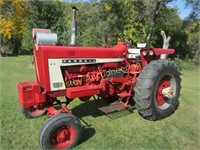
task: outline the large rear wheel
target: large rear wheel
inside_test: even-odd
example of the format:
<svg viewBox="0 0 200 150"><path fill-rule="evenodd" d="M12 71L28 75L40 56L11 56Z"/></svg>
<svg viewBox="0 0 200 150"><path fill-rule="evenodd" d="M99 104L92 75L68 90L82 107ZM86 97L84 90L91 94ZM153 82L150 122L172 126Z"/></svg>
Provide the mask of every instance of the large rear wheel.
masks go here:
<svg viewBox="0 0 200 150"><path fill-rule="evenodd" d="M138 78L137 79L136 86L134 89L134 98L139 114L146 119L151 120L159 120L164 118L170 115L175 111L178 106L179 102L178 100L180 93L180 87L181 89L180 82L181 82L179 70L173 62L168 60L157 60L150 62L141 72Z"/></svg>
<svg viewBox="0 0 200 150"><path fill-rule="evenodd" d="M52 117L45 123L40 132L39 139L39 141L41 149L45 150L48 149L69 149L73 147L77 144L81 137L82 132L82 128L78 118L71 114L63 113L61 113L57 115Z"/></svg>

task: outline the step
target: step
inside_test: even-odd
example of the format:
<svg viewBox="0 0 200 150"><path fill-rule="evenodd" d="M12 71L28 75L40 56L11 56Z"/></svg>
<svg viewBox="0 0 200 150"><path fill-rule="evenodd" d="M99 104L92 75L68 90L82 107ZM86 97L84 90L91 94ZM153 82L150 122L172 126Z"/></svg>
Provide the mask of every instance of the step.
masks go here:
<svg viewBox="0 0 200 150"><path fill-rule="evenodd" d="M116 102L118 103L113 103L107 106L102 107L98 108L98 109L107 114L114 112L123 110L127 108L129 106L126 105L122 102Z"/></svg>
<svg viewBox="0 0 200 150"><path fill-rule="evenodd" d="M132 96L132 94L126 92L122 92L124 93L116 94L120 97L123 98Z"/></svg>

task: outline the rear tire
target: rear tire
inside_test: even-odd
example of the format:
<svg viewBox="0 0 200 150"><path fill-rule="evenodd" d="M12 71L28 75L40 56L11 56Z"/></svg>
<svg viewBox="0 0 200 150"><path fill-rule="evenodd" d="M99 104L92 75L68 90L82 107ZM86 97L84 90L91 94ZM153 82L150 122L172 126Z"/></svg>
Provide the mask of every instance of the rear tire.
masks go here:
<svg viewBox="0 0 200 150"><path fill-rule="evenodd" d="M179 104L178 97L179 99L181 85L180 84L181 80L180 77L180 73L177 67L172 61L166 60L156 60L151 62L147 65L145 67L140 73L139 77L137 79L136 85L134 89L134 98L136 105L135 105L140 115L144 118L150 120L159 120L169 116L176 110ZM169 94L164 94L164 90L167 90Z"/></svg>
<svg viewBox="0 0 200 150"><path fill-rule="evenodd" d="M71 114L63 113L61 113L57 115L52 117L48 120L45 123L42 128L40 132L39 139L39 143L42 150L53 149L68 149L72 148L77 144L81 137L82 133L82 128L78 118Z"/></svg>

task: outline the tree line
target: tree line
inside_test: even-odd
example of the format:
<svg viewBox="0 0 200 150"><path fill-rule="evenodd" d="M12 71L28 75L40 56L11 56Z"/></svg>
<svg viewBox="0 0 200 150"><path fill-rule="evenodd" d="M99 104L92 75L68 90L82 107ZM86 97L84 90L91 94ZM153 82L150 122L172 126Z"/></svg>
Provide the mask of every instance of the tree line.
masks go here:
<svg viewBox="0 0 200 150"><path fill-rule="evenodd" d="M160 33L162 29L167 35L171 36L170 47L176 50L176 56L183 58L192 58L200 54L199 46L200 25L199 14L200 2L197 0L185 0L186 4L186 7L192 6L193 10L189 16L184 20L179 17L177 8L170 8L166 5L173 0L164 1L160 0L90 0L86 1L74 0L68 3L63 0L36 0L32 1L26 0L14 0L10 1L4 0L0 0L1 9L0 20L1 26L0 30L1 38L1 51L6 51L14 54L23 53L31 53L33 44L32 41L32 28L48 28L58 34L58 45L69 45L71 17L71 7L76 6L79 10L77 14L77 28L78 32L77 39L78 46L100 46L105 45L111 47L121 41L125 41L135 47L137 43L147 42L147 38L150 32L151 33L151 37L148 43L148 47L162 47L163 41L162 37Z"/></svg>

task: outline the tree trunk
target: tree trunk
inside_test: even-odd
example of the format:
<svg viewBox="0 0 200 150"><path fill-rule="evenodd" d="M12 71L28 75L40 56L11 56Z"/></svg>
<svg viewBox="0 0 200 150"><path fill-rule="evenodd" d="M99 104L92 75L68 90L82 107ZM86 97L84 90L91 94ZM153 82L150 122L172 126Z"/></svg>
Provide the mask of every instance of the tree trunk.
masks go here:
<svg viewBox="0 0 200 150"><path fill-rule="evenodd" d="M12 53L14 55L18 55L20 47L21 47L21 43L20 39L14 38L12 39L11 39Z"/></svg>
<svg viewBox="0 0 200 150"><path fill-rule="evenodd" d="M156 22L157 16L164 3L157 1L156 1L154 13L153 12L152 18L150 24L148 35L146 40L147 46L148 48L149 46L151 37L153 32L153 28L154 28Z"/></svg>
<svg viewBox="0 0 200 150"><path fill-rule="evenodd" d="M148 48L150 44L150 40L153 33L153 29L155 25L157 17L157 16L159 12L163 6L165 4L172 1L173 0L156 0L155 9L153 13L149 29L147 39L146 40L147 46Z"/></svg>
<svg viewBox="0 0 200 150"><path fill-rule="evenodd" d="M171 37L169 36L167 37L164 31L161 31L161 34L163 38L163 49L168 49L170 40L171 40ZM161 54L160 59L166 59L167 55L165 54Z"/></svg>
<svg viewBox="0 0 200 150"><path fill-rule="evenodd" d="M1 44L0 46L0 57L2 57Z"/></svg>

